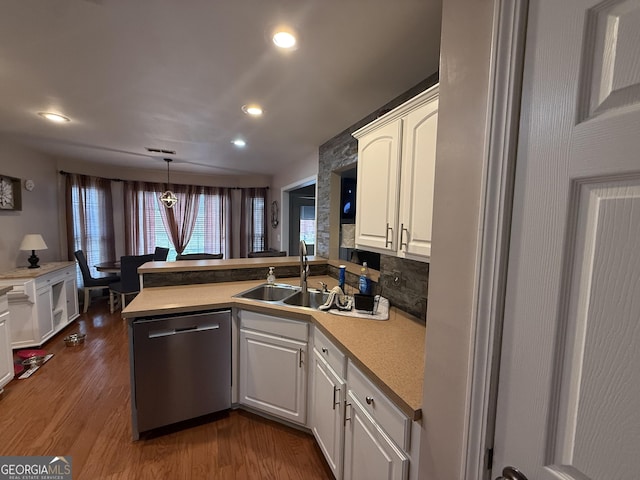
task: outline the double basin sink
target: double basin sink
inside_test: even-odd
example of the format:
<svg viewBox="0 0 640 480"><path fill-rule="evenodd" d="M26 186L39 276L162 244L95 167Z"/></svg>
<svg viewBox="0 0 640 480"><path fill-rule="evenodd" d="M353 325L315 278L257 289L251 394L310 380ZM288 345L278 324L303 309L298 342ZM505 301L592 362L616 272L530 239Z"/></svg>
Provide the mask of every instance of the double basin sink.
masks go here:
<svg viewBox="0 0 640 480"><path fill-rule="evenodd" d="M329 293L314 289L310 289L305 293L302 292L300 287L293 286L285 284L262 284L233 296L239 298L254 300L287 306L316 309L325 303L328 298Z"/></svg>

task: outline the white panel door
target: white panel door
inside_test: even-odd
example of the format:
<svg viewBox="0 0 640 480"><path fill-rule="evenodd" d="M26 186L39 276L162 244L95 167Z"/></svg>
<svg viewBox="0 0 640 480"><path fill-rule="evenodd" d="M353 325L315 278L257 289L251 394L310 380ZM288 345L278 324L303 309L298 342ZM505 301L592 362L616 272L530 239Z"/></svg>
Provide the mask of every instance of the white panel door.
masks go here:
<svg viewBox="0 0 640 480"><path fill-rule="evenodd" d="M311 395L311 423L312 431L331 469L336 480L342 480L344 443L344 402L346 390L345 382L337 375L317 350L313 349L313 367Z"/></svg>
<svg viewBox="0 0 640 480"><path fill-rule="evenodd" d="M240 381L239 394L241 403L300 424L306 424L306 405L307 401L306 388L306 355L307 343L248 330L240 329Z"/></svg>
<svg viewBox="0 0 640 480"><path fill-rule="evenodd" d="M356 212L356 245L360 248L369 248L379 251L395 252L397 248L397 225L399 198L400 154L401 146L402 122L400 118L358 139L358 168Z"/></svg>
<svg viewBox="0 0 640 480"><path fill-rule="evenodd" d="M428 259L431 254L431 243L436 151L437 122L438 114L438 97L408 114L405 120L403 135L404 139L401 180L401 199L399 235L399 250L403 256L420 260Z"/></svg>
<svg viewBox="0 0 640 480"><path fill-rule="evenodd" d="M407 478L409 462L408 458L404 455L382 431L360 405L350 391L347 396L349 405L347 409L348 423L345 434L344 480L403 480Z"/></svg>
<svg viewBox="0 0 640 480"><path fill-rule="evenodd" d="M497 477L510 464L530 480L635 480L640 476L640 1L546 0L530 1L519 142L498 397L493 477Z"/></svg>

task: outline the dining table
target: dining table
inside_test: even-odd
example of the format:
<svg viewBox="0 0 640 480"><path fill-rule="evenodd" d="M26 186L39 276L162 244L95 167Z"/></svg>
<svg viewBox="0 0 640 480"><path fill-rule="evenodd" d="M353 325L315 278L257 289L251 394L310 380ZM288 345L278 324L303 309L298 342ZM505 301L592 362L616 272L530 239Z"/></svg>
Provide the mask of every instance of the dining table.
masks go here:
<svg viewBox="0 0 640 480"><path fill-rule="evenodd" d="M117 274L119 274L121 269L120 260L115 261L110 261L99 263L94 266L98 272Z"/></svg>

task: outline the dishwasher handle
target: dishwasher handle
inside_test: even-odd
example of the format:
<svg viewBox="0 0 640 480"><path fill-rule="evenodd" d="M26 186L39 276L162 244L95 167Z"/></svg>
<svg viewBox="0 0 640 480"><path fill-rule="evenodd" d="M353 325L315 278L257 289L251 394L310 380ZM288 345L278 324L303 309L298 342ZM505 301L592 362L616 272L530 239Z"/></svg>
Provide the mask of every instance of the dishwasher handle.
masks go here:
<svg viewBox="0 0 640 480"><path fill-rule="evenodd" d="M220 324L212 324L208 325L203 325L201 326L195 325L187 327L183 327L167 330L161 330L149 331L148 336L149 339L159 338L171 336L180 334L206 331L215 330L220 328Z"/></svg>

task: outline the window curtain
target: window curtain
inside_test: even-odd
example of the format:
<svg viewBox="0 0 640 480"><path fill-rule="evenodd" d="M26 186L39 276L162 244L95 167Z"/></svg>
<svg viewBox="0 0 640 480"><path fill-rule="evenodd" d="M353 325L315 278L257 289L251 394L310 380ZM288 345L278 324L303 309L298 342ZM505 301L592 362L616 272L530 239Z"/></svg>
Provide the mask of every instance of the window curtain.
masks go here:
<svg viewBox="0 0 640 480"><path fill-rule="evenodd" d="M125 181L123 186L125 223L124 227L125 241L125 251L127 255L141 255L154 252L156 244L155 230L156 226L156 214L158 198L162 191L162 185L148 182Z"/></svg>
<svg viewBox="0 0 640 480"><path fill-rule="evenodd" d="M165 228L171 239L177 253L180 254L184 251L191 238L198 214L200 197L203 187L190 185L174 185L172 190L178 199L178 203L172 208L165 208L161 202L157 200L162 218Z"/></svg>
<svg viewBox="0 0 640 480"><path fill-rule="evenodd" d="M66 222L68 259L75 260L74 252L80 249L84 252L93 275L100 276L94 268L94 264L115 260L115 244L111 181L103 178L67 173L65 183ZM80 273L78 285L82 284Z"/></svg>
<svg viewBox="0 0 640 480"><path fill-rule="evenodd" d="M203 199L204 213L203 218L204 228L205 252L219 253L223 253L224 258L233 258L232 236L231 207L231 196L229 188L209 187L203 187L204 201Z"/></svg>
<svg viewBox="0 0 640 480"><path fill-rule="evenodd" d="M267 214L265 206L267 202L268 188L246 188L242 190L241 200L240 231L240 257L247 257L249 252L266 250L268 241L267 236Z"/></svg>

